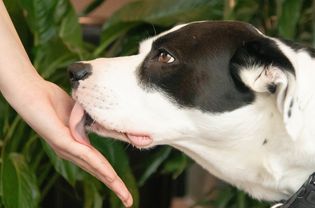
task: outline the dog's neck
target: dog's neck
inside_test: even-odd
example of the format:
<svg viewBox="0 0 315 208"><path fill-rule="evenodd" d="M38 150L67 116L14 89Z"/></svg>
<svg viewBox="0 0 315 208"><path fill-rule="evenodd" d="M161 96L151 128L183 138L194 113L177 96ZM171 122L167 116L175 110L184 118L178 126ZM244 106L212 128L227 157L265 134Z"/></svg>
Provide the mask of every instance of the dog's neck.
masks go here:
<svg viewBox="0 0 315 208"><path fill-rule="evenodd" d="M280 112L276 103L276 95L271 94L262 94L258 95L254 103L229 113L217 116L213 115L207 118L208 122L206 128L204 123L195 122L199 132L202 132L198 138L194 138L194 142L190 142L190 139L178 141L172 145L184 152L191 157L198 163L210 172L221 179L225 180L246 191L253 194L257 198L262 198L270 201L285 199L291 196L315 170L315 100L314 96L315 72L315 61L306 51L295 51L283 45L282 49L288 57L292 60L295 68L296 83L295 97L297 97L297 102L295 106L298 110L292 112L302 115L293 115L290 121L284 121L283 114L288 112ZM299 128L303 125L303 128L297 130L293 136L287 132L288 128ZM205 121L204 115L200 112L201 121Z"/></svg>
<svg viewBox="0 0 315 208"><path fill-rule="evenodd" d="M276 198L281 199L288 197L281 192L276 188L280 182L284 170L278 173L279 170L274 170L277 166L278 160L274 159L278 154L280 144L284 143L287 141L291 142L286 133L279 113L274 103L272 96L264 95L264 98L257 98L254 104L247 106L225 115L216 116L212 115L206 118L209 121L206 127L204 123L196 124L197 128L202 127L197 131L201 132L198 138L194 138L194 141L182 139L173 145L191 157L198 163L214 175L250 193L254 193L256 198L263 198L273 200ZM200 114L200 121L205 121L204 115ZM270 164L271 162L276 164Z"/></svg>

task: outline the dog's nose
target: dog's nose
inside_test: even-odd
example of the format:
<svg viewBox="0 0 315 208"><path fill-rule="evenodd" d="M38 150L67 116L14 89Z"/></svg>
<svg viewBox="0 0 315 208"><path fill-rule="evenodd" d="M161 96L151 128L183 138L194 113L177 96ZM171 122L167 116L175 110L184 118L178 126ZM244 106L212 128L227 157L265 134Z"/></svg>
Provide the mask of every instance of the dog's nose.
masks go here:
<svg viewBox="0 0 315 208"><path fill-rule="evenodd" d="M69 64L68 71L69 77L72 84L74 84L78 82L79 80L83 80L85 79L92 73L91 66L92 65L84 63L76 62L78 63L74 63L70 65Z"/></svg>

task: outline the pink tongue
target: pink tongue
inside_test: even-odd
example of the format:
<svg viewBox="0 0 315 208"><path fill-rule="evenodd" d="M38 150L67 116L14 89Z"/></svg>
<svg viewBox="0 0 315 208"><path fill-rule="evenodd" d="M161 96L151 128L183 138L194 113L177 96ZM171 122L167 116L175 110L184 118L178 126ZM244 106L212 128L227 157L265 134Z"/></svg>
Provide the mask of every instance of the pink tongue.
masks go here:
<svg viewBox="0 0 315 208"><path fill-rule="evenodd" d="M128 139L132 142L131 143L137 146L142 147L149 145L152 143L152 139L148 136L142 135L136 135L127 133L127 135Z"/></svg>
<svg viewBox="0 0 315 208"><path fill-rule="evenodd" d="M77 141L80 143L87 145L90 145L90 143L85 131L84 125L85 119L85 113L83 108L77 103L75 103L70 116L69 124L70 130L72 135L75 139Z"/></svg>

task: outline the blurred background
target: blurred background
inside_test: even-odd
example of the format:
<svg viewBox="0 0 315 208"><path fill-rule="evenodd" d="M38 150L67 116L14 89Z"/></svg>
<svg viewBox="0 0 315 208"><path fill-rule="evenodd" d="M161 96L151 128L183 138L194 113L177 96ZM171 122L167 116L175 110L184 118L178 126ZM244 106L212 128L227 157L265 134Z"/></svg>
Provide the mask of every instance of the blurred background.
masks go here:
<svg viewBox="0 0 315 208"><path fill-rule="evenodd" d="M66 68L70 63L100 57L122 56L137 53L139 41L168 29L177 24L199 20L239 20L249 22L268 35L294 40L315 47L315 1L307 0L139 0L4 0L6 6L28 53L34 65L43 77L63 87L66 91L70 92ZM47 144L25 124L0 95L0 208L40 207L49 208L118 208L123 207L115 195L93 177L66 161L59 159ZM149 150L137 150L128 145L115 140L100 138L92 133L90 137L93 144L106 156L132 192L135 202L133 208L197 208L201 207L224 208L268 208L269 204L254 200L242 192L219 181L203 170L186 156L171 147L162 146Z"/></svg>

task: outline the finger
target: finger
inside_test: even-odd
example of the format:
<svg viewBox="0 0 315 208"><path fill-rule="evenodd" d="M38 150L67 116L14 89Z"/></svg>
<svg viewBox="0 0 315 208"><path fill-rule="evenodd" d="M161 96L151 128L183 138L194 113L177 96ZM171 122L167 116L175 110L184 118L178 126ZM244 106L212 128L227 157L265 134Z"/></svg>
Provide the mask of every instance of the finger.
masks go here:
<svg viewBox="0 0 315 208"><path fill-rule="evenodd" d="M120 179L118 176L114 179L110 181L109 181L102 175L97 171L89 164L86 161L76 157L68 153L62 153L64 158L65 157L68 161L69 160L90 174L95 177L102 182L116 194L121 200L124 204L124 205L128 207L132 205L132 199L130 194L124 184ZM130 199L131 197L131 203L130 201L129 197Z"/></svg>
<svg viewBox="0 0 315 208"><path fill-rule="evenodd" d="M89 173L93 176L97 178L102 182L110 189L116 194L126 207L128 207L132 206L133 200L131 195L125 186L125 185L122 181L117 175L117 178L115 180L111 181L110 182L96 171L93 170L89 164L82 160L78 160L80 161L72 161L75 163L79 166L84 170Z"/></svg>
<svg viewBox="0 0 315 208"><path fill-rule="evenodd" d="M124 205L128 207L132 205L132 197L125 185L116 173L110 164L96 149L87 147L80 144L78 145L83 147L76 148L72 145L71 153L66 151L64 154L67 158L75 163L83 169L91 174L97 178L109 187L122 201ZM72 152L76 150L80 153L76 155L76 151Z"/></svg>
<svg viewBox="0 0 315 208"><path fill-rule="evenodd" d="M64 139L60 140L52 140L55 141L50 144L59 155L64 158L71 161L79 166L83 169L91 174L97 178L111 189L123 202L127 206L132 206L132 197L125 185L121 180L112 167L102 154L97 151L94 147L81 144L71 138L70 131L69 134L63 136ZM116 180L120 180L120 183L116 182Z"/></svg>
<svg viewBox="0 0 315 208"><path fill-rule="evenodd" d="M101 160L99 164L95 163L95 165L90 161L94 161L93 155L88 155L92 157L87 157L87 164L93 168L96 173L96 174L100 174L103 178L105 177L107 183L106 183L118 196L124 203L127 207L131 206L133 201L130 193L124 183L121 179L116 173L110 164L105 158L104 156L99 153L96 149L94 149L95 157L97 157ZM109 176L109 169L111 172L111 176ZM105 165L108 168L104 168Z"/></svg>
<svg viewBox="0 0 315 208"><path fill-rule="evenodd" d="M104 177L104 175L100 169L97 169L89 164L87 161L81 159L73 158L71 160L83 169L88 172L92 175L97 178L112 190L120 199L124 204L127 208L131 206L133 202L132 197L125 185L120 178L116 175L109 180L108 177ZM107 172L106 175L110 171L106 169L105 171ZM113 171L111 174L115 174Z"/></svg>

